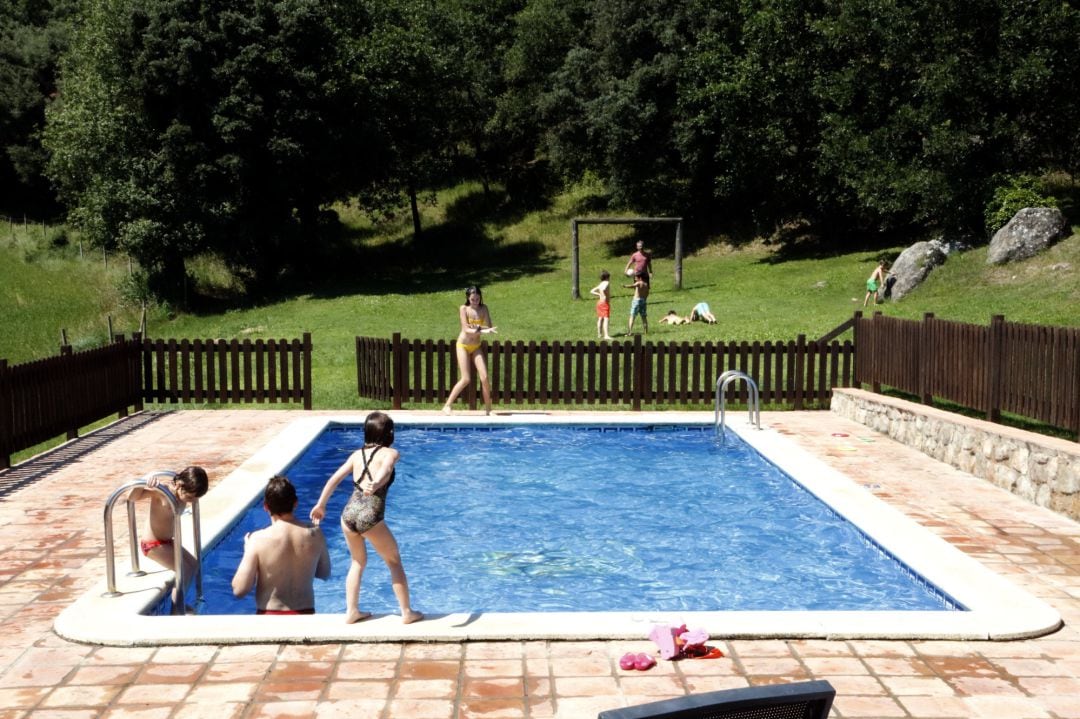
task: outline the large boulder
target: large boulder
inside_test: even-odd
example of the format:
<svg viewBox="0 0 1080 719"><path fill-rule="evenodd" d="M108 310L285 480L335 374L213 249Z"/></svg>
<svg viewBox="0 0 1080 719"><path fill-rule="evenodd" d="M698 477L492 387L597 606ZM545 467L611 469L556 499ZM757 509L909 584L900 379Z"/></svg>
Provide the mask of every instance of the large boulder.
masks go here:
<svg viewBox="0 0 1080 719"><path fill-rule="evenodd" d="M990 243L987 259L987 263L996 265L1024 259L1034 256L1069 234L1069 226L1063 214L1056 208L1023 208L1003 227L995 233Z"/></svg>
<svg viewBox="0 0 1080 719"><path fill-rule="evenodd" d="M952 248L944 242L936 240L918 242L904 250L892 265L890 273L895 280L891 292L892 299L897 300L913 290L924 281L933 268L943 264Z"/></svg>

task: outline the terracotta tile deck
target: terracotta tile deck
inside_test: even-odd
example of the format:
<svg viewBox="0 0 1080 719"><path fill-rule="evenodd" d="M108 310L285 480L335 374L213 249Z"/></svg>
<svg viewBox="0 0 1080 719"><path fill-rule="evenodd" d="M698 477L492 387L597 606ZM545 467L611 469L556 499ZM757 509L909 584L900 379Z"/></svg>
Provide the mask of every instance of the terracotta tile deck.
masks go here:
<svg viewBox="0 0 1080 719"><path fill-rule="evenodd" d="M891 717L1080 718L1080 524L1038 508L831 413L766 413L762 419L924 525L1057 608L1067 626L1050 636L1019 642L714 640L727 654L724 659L662 663L648 672L621 671L617 658L627 651L651 650L650 642L507 642L503 643L275 645L126 648L82 646L59 639L50 629L56 614L104 576L102 509L105 497L116 487L150 470L199 463L221 479L299 414L289 411L217 411L169 413L90 451L48 461L40 476L26 475L26 466L0 475L0 719L102 717L252 719L257 717L436 718L595 717L599 710L702 691L815 678L829 679L838 691L833 717Z"/></svg>

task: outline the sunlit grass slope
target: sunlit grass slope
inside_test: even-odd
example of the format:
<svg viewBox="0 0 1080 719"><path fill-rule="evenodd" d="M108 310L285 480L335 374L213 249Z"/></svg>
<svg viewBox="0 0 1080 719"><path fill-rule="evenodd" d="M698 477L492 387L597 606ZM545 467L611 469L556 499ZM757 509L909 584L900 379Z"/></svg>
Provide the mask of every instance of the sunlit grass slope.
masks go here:
<svg viewBox="0 0 1080 719"><path fill-rule="evenodd" d="M282 288L279 298L256 302L242 297L228 310L203 309L198 313L151 313L149 335L159 337L292 338L307 330L313 334L315 405L322 408L364 406L355 395L354 336L390 337L396 331L409 338L453 339L457 331L457 311L467 284L481 284L502 340L588 340L596 338L593 302L588 293L603 268L612 273L615 290L611 331L625 332L631 294L621 273L636 238L654 250L654 284L649 303L650 339L657 341L817 338L861 310L865 282L879 256L894 257L902 248L860 250L808 257L757 242L736 249L716 239L688 236L681 291L674 288L674 231L669 227L582 226L580 234L581 300L571 300L570 219L595 215L587 187L559 196L551 206L512 211L498 198L485 198L479 185L465 184L439 193L437 204L424 208L422 236L414 240L407 216L374 225L353 208L339 208L344 228L341 243L315 272ZM121 309L114 288L126 266L105 271L100 261L79 260L71 251L43 253L27 261L21 248L0 239L0 298L0 356L16 362L53 353L63 326L77 344L103 339L106 315L112 313L119 331L129 332L138 325L135 308ZM1074 235L1037 258L998 269L985 265L985 247L954 255L923 286L901 301L873 308L890 315L919 319L927 311L947 319L986 324L993 313L1024 322L1080 326L1080 236ZM668 327L657 322L669 308L685 315L697 301L709 302L720 323Z"/></svg>

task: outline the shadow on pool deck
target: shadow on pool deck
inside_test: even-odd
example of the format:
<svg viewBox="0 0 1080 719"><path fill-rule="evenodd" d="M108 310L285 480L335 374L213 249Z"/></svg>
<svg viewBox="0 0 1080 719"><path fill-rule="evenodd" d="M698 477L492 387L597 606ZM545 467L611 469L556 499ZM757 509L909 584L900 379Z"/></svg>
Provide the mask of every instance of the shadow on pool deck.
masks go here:
<svg viewBox="0 0 1080 719"><path fill-rule="evenodd" d="M164 411L143 411L118 420L32 457L6 470L0 470L0 501L9 494L25 487L61 468L88 455L125 436L134 432L159 419L172 410Z"/></svg>

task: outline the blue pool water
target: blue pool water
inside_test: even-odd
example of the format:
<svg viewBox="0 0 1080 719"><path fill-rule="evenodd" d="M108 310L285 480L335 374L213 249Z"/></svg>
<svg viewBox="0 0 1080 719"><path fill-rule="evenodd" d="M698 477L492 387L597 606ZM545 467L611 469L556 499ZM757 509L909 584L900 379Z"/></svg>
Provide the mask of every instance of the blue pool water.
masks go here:
<svg viewBox="0 0 1080 719"><path fill-rule="evenodd" d="M399 425L395 445L401 452L386 518L400 545L415 607L424 612L826 610L962 610L735 436L720 441L709 427L579 427L557 426L423 427ZM254 598L233 599L229 582L242 554L242 535L270 523L258 500L204 560L205 614L251 614ZM362 429L330 426L286 471L300 493L298 516L306 517L327 478L362 441ZM338 487L323 525L333 556L333 578L316 584L318 613L343 613L348 552L337 520L352 488L347 479ZM361 596L361 608L379 613L398 611L384 563L371 551Z"/></svg>

